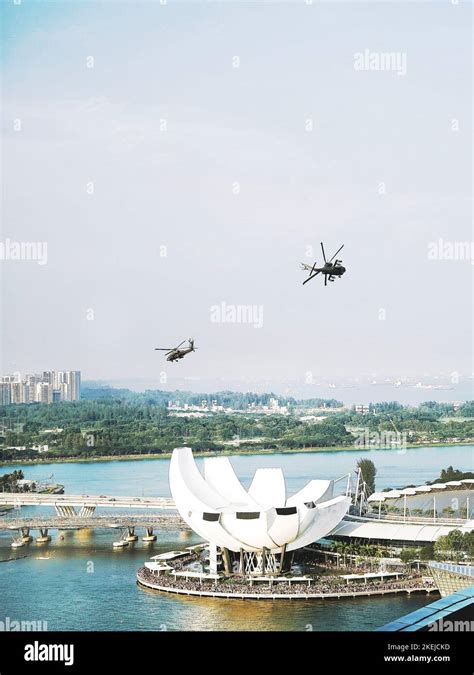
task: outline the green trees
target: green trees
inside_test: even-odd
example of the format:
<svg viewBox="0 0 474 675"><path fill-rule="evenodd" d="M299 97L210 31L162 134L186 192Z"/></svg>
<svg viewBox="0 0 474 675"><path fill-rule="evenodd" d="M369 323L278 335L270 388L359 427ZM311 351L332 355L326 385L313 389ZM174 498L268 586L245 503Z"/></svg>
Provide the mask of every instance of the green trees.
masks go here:
<svg viewBox="0 0 474 675"><path fill-rule="evenodd" d="M357 468L361 469L361 475L362 481L366 482L367 490L367 496L369 496L375 492L375 478L377 471L375 465L373 461L368 459L364 459L360 458L357 463Z"/></svg>
<svg viewBox="0 0 474 675"><path fill-rule="evenodd" d="M402 562L407 563L412 562L412 561L417 559L418 555L418 551L417 549L409 548L403 548L400 554L400 558Z"/></svg>
<svg viewBox="0 0 474 675"><path fill-rule="evenodd" d="M474 478L474 472L463 472L459 470L455 470L452 465L447 468L442 470L439 479L433 482L446 482L455 480L459 480L471 478Z"/></svg>
<svg viewBox="0 0 474 675"><path fill-rule="evenodd" d="M425 545L420 549L420 559L424 561L426 561L433 560L435 556L434 545L431 543L429 543Z"/></svg>
<svg viewBox="0 0 474 675"><path fill-rule="evenodd" d="M459 530L453 530L446 535L444 535L439 537L434 546L435 552L439 557L459 560L463 558L465 554L472 556L474 553L474 532L464 533Z"/></svg>
<svg viewBox="0 0 474 675"><path fill-rule="evenodd" d="M413 548L409 547L403 548L400 554L400 558L402 562L409 563L415 560L429 561L435 559L435 553L433 544L430 543L425 545L420 548Z"/></svg>
<svg viewBox="0 0 474 675"><path fill-rule="evenodd" d="M404 407L394 402L372 405L370 414L360 415L353 410L336 410L340 404L337 400L316 399L304 401L268 394L221 392L214 394L196 394L189 392L148 391L143 393L108 388L86 387L84 398L79 401L53 404L12 405L0 407L0 425L4 426L4 436L0 438L0 457L5 460L34 458L38 456L35 450L18 451L5 449L13 446L31 448L33 444L49 445L50 451L45 457L59 457L170 452L177 445L189 445L197 450L219 451L233 448L236 440L241 450L276 449L297 449L324 447L349 447L353 445L357 429L363 428L380 432L393 429L393 424L402 432L406 432L411 443L435 437L440 442L453 437L474 438L474 420L466 419L470 406L458 420L452 405L427 403L418 408ZM217 400L219 405L230 406L237 412L231 415L223 412L203 417L175 417L167 408L168 402L177 400L192 405ZM249 404L268 405L270 398L278 398L280 404L287 405L294 411L314 407L325 407L323 417L318 410L306 420L295 414L285 415L247 409ZM457 480L473 476L448 467L437 481ZM365 463L364 479L372 492L375 488L375 467Z"/></svg>
<svg viewBox="0 0 474 675"><path fill-rule="evenodd" d="M152 397L128 395L121 399L114 397L82 400L78 402L51 405L11 406L0 410L0 420L11 412L19 419L23 419L23 431L8 431L3 446L25 446L30 449L33 444L49 444L49 456L61 457L170 452L175 446L188 445L199 451L217 451L233 447L232 441L237 440L240 449L321 447L352 444L352 437L340 418L331 418L309 422L292 415L242 413L231 415L223 413L201 417L181 417L171 415L165 406L154 402ZM34 450L16 451L2 450L1 457L23 459L37 456Z"/></svg>
<svg viewBox="0 0 474 675"><path fill-rule="evenodd" d="M0 476L0 492L14 492L18 491L18 487L17 482L23 479L24 475L21 470L17 470L9 474L4 474Z"/></svg>

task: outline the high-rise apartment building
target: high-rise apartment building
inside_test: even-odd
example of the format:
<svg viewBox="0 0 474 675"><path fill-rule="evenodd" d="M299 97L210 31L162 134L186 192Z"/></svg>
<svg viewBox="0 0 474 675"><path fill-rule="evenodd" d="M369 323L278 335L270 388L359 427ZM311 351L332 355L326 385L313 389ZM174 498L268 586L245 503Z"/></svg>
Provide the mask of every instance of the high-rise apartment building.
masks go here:
<svg viewBox="0 0 474 675"><path fill-rule="evenodd" d="M9 405L11 402L11 385L9 382L5 382L1 381L0 384L0 405Z"/></svg>
<svg viewBox="0 0 474 675"><path fill-rule="evenodd" d="M19 373L12 375L5 375L0 378L0 405L38 403L56 403L62 401L76 401L80 399L81 379L81 371L43 371L43 374L28 374L22 378Z"/></svg>

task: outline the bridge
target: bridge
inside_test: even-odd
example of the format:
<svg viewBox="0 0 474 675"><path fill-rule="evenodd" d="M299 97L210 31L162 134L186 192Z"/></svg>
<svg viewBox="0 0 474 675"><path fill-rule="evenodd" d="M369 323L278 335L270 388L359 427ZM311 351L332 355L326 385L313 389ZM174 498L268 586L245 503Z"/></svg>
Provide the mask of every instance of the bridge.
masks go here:
<svg viewBox="0 0 474 675"><path fill-rule="evenodd" d="M11 506L18 508L25 506L50 506L54 508L58 516L72 518L76 517L85 518L92 517L97 508L113 508L167 510L177 510L172 498L159 497L104 496L52 494L24 493L0 493L0 506Z"/></svg>
<svg viewBox="0 0 474 675"><path fill-rule="evenodd" d="M429 561L429 568L442 597L446 597L456 593L472 585L474 578L474 566L467 564L446 563L434 561Z"/></svg>
<svg viewBox="0 0 474 675"><path fill-rule="evenodd" d="M159 526L163 528L179 525L183 528L188 529L179 516L171 513L163 513L161 514L145 514L133 515L125 514L121 515L115 514L108 516L81 517L35 516L20 518L13 517L5 518L0 518L0 530L45 529L74 530L88 528L130 528L138 526L146 528Z"/></svg>
<svg viewBox="0 0 474 675"><path fill-rule="evenodd" d="M152 529L158 526L162 529L183 524L178 514L172 512L177 510L172 499L165 497L145 497L48 494L28 493L0 493L0 506L13 506L15 510L0 518L0 530L18 531L21 535L11 546L18 547L31 541L30 530L35 529L40 530L40 535L37 539L38 543L46 543L51 540L49 529L66 530L74 530L88 528L128 528L128 536L124 537L122 542L132 542L138 539L134 529L138 526L144 527L146 531L144 542L156 541L156 536ZM55 515L38 514L21 517L17 512L24 506L44 507L48 506L54 509ZM113 510L110 516L96 513L97 508ZM130 510L145 509L150 513L130 514ZM117 509L123 512L118 514Z"/></svg>

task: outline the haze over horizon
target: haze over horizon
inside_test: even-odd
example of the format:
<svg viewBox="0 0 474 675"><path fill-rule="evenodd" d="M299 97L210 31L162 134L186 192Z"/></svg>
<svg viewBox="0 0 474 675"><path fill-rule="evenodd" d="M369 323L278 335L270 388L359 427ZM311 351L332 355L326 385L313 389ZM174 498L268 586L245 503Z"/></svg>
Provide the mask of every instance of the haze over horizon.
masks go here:
<svg viewBox="0 0 474 675"><path fill-rule="evenodd" d="M176 383L212 391L212 383L266 386L319 397L331 381L373 377L451 378L451 390L422 390L423 400L468 398L472 388L472 258L450 259L445 246L472 242L471 5L460 3L299 4L181 3L39 3L3 4L1 28L3 185L1 241L47 242L47 262L1 260L3 333L0 352L2 372L81 369L84 379L112 382L155 382L157 389L175 389ZM300 262L321 262L320 240L330 256L344 243L340 257L348 272L325 289L321 276L304 286ZM366 52L405 55L406 70L357 70L354 55ZM153 348L172 346L192 336L199 350L174 365ZM241 323L227 321L225 308L252 307L251 320Z"/></svg>

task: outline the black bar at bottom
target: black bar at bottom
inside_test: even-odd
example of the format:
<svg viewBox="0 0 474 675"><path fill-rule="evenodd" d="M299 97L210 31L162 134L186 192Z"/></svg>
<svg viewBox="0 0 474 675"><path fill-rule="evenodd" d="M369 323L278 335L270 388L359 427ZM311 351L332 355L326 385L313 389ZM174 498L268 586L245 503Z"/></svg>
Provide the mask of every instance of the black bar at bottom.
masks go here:
<svg viewBox="0 0 474 675"><path fill-rule="evenodd" d="M109 632L105 633L49 632L0 633L0 675L19 675L38 672L75 674L110 673L114 668L121 672L129 668L137 668L142 672L163 672L170 669L182 668L212 671L214 667L221 671L231 666L254 670L260 666L275 668L278 663L294 664L291 669L296 672L310 668L312 672L327 672L330 667L336 671L375 673L447 673L472 675L472 633L435 633L351 632L342 633L330 632L279 633L271 632L188 632ZM73 662L68 666L64 661L28 660L28 657L39 659L46 657L60 657Z"/></svg>

